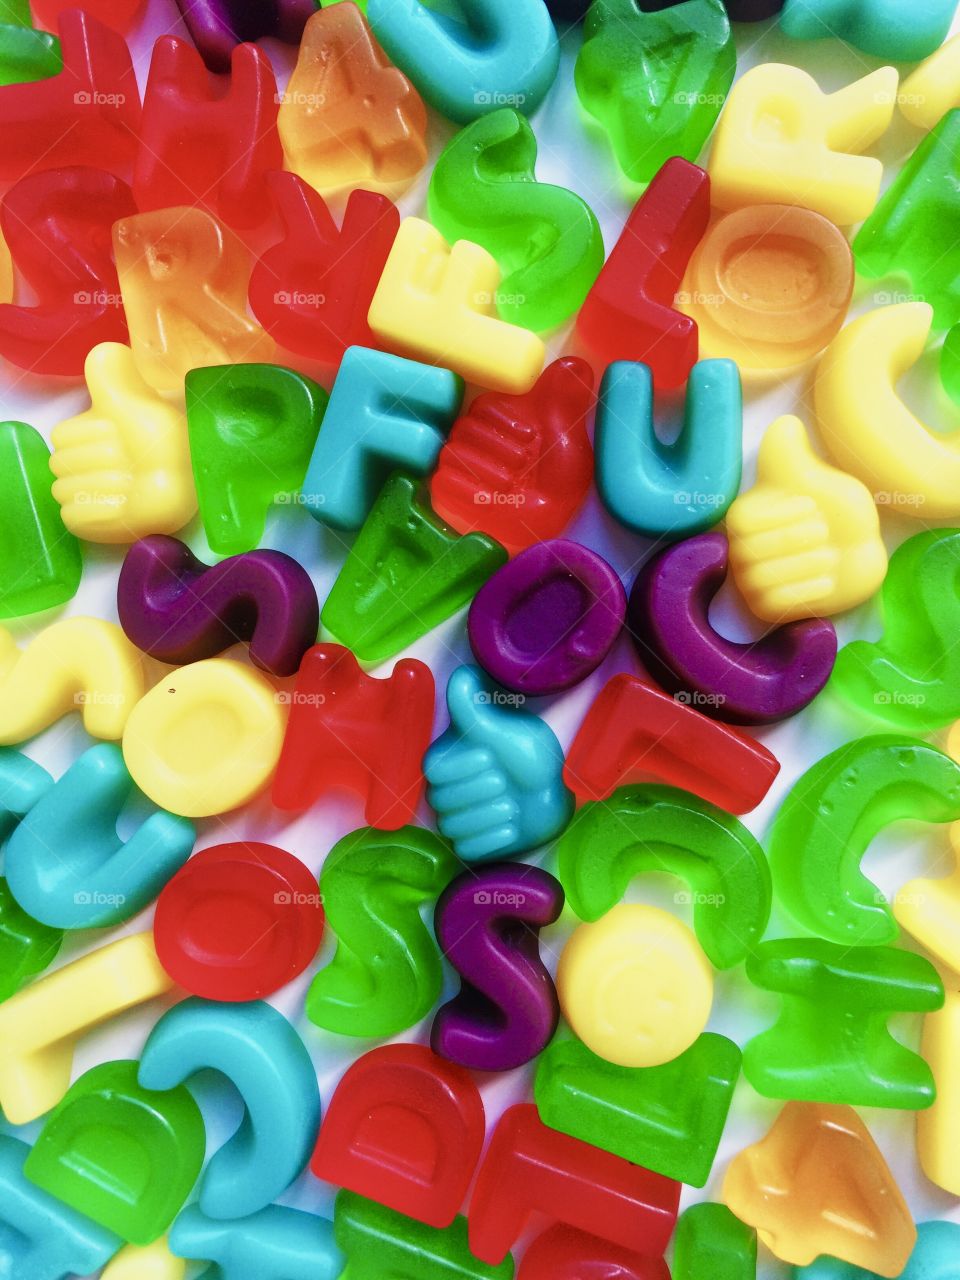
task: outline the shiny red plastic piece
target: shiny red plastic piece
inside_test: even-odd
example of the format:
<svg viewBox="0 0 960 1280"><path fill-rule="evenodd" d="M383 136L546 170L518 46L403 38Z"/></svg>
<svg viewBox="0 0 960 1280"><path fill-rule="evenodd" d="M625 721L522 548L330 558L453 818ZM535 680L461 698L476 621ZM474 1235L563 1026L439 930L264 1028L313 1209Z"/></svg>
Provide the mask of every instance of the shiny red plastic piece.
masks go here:
<svg viewBox="0 0 960 1280"><path fill-rule="evenodd" d="M30 172L66 165L91 165L127 176L136 152L141 113L139 91L127 43L120 34L77 8L63 13L59 31L63 62L62 72L50 78L0 87L0 180L14 182Z"/></svg>
<svg viewBox="0 0 960 1280"><path fill-rule="evenodd" d="M35 305L0 304L0 354L17 366L42 374L82 375L85 359L92 347L104 342L126 342L128 332L113 255L111 233L114 222L137 212L128 184L108 172L86 167L73 167L33 173L19 181L0 202L0 227L16 270L34 292Z"/></svg>
<svg viewBox="0 0 960 1280"><path fill-rule="evenodd" d="M350 192L339 231L323 197L293 172L273 172L267 182L285 234L284 239L265 251L254 267L249 288L250 305L258 320L278 344L299 355L316 360L324 369L335 372L347 347L355 345L371 347L377 346L367 322L369 308L400 223L399 210L386 196L361 189Z"/></svg>
<svg viewBox="0 0 960 1280"><path fill-rule="evenodd" d="M650 365L657 390L682 386L698 356L698 329L695 321L674 309L674 302L692 253L705 233L710 214L709 176L702 168L676 156L663 165L633 209L618 240L585 301L577 319L577 335L602 368L614 361L640 361Z"/></svg>
<svg viewBox="0 0 960 1280"><path fill-rule="evenodd" d="M30 0L30 6L35 26L55 33L61 15L66 10L82 7L86 13L118 32L128 31L144 5L144 0L83 0L82 6L78 6L77 0Z"/></svg>
<svg viewBox="0 0 960 1280"><path fill-rule="evenodd" d="M158 898L154 923L154 939L160 964L179 986L196 995L210 1000L238 1002L262 998L281 988L309 966L321 943L324 921L317 881L305 864L285 850L259 842L238 842L209 847L196 854L170 879Z"/></svg>
<svg viewBox="0 0 960 1280"><path fill-rule="evenodd" d="M529 392L519 395L490 392L478 395L464 415L457 419L442 450L429 490L435 512L461 533L481 532L490 535L513 553L562 533L586 497L593 474L593 456L585 422L594 402L594 376L587 361L567 356L550 364Z"/></svg>
<svg viewBox="0 0 960 1280"><path fill-rule="evenodd" d="M378 1047L354 1062L338 1084L326 1114L310 1166L316 1177L357 1193L435 1228L449 1227L461 1206L481 1153L485 1131L484 1109L479 1091L468 1071L437 1056L424 1045L396 1044Z"/></svg>
<svg viewBox="0 0 960 1280"><path fill-rule="evenodd" d="M363 796L365 823L383 830L397 830L412 819L423 789L422 759L429 743L433 726L435 687L432 673L421 661L409 659L398 662L389 678L375 678L363 672L351 650L336 644L317 644L307 652L300 667L281 754L273 785L273 803L282 810L304 810L329 790L343 787Z"/></svg>
<svg viewBox="0 0 960 1280"><path fill-rule="evenodd" d="M645 1257L612 1244L584 1231L559 1224L548 1229L530 1244L520 1264L516 1280L670 1280L670 1272L663 1258Z"/></svg>
<svg viewBox="0 0 960 1280"><path fill-rule="evenodd" d="M631 1251L660 1258L675 1227L681 1184L543 1125L533 1104L519 1104L508 1109L499 1121L480 1168L469 1208L469 1241L471 1253L488 1264L498 1264L523 1232L531 1215L538 1213L589 1233Z"/></svg>
<svg viewBox="0 0 960 1280"><path fill-rule="evenodd" d="M134 192L141 211L186 205L202 205L228 224L238 228L253 228L266 220L272 209L266 185L267 172L282 167L283 157L277 126L278 102L276 78L267 56L253 44L241 44L234 48L230 81L212 77L201 57L189 42L168 35L156 41L144 97L140 147L134 171Z"/></svg>
<svg viewBox="0 0 960 1280"><path fill-rule="evenodd" d="M564 783L582 800L602 800L620 786L653 778L693 793L734 814L748 813L763 800L779 771L780 763L763 745L744 732L710 719L688 704L629 674L614 676L599 693L581 725L567 755L563 773Z"/></svg>

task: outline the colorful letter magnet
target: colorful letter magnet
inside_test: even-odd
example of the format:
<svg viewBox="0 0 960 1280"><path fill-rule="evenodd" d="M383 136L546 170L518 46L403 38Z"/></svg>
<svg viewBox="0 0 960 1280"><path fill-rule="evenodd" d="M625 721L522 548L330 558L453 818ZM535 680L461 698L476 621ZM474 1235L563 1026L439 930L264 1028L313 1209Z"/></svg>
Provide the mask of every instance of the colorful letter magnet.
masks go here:
<svg viewBox="0 0 960 1280"><path fill-rule="evenodd" d="M739 372L732 360L700 361L690 370L682 429L675 443L664 445L655 430L653 373L647 364L618 360L607 367L601 383L595 430L596 479L601 498L608 512L623 525L649 538L674 540L689 537L719 523L740 487L742 464L742 396Z"/></svg>
<svg viewBox="0 0 960 1280"><path fill-rule="evenodd" d="M320 945L325 918L314 876L300 860L278 847L254 841L215 845L199 851L165 886L158 899L154 922L154 938L160 964L180 988L209 1000L239 1002L261 999L288 984L311 963Z"/></svg>
<svg viewBox="0 0 960 1280"><path fill-rule="evenodd" d="M563 691L582 681L604 660L620 634L626 610L626 596L619 578L610 565L589 548L567 540L559 539L529 547L500 569L479 590L467 615L470 645L479 663L499 684L518 693L537 695Z"/></svg>
<svg viewBox="0 0 960 1280"><path fill-rule="evenodd" d="M374 664L393 656L461 609L508 556L494 539L478 534L459 535L434 515L413 477L397 471L387 480L357 537L321 611L322 632L330 639L351 649L361 662Z"/></svg>
<svg viewBox="0 0 960 1280"><path fill-rule="evenodd" d="M21 753L6 747L0 747L0 840L6 840L15 829L18 823L54 785L51 775L41 766Z"/></svg>
<svg viewBox="0 0 960 1280"><path fill-rule="evenodd" d="M762 942L746 959L746 973L755 986L782 994L782 1011L775 1025L748 1042L744 1050L744 1073L755 1090L765 1096L811 1101L918 1110L931 1106L935 1096L934 1079L927 1062L891 1036L886 1023L898 1013L932 1013L944 1004L943 985L933 965L920 955L889 947L849 947L817 939L801 938Z"/></svg>
<svg viewBox="0 0 960 1280"><path fill-rule="evenodd" d="M295 674L305 653L315 641L319 624L319 604L311 578L299 562L281 552L270 550L248 551L210 566L197 559L183 541L157 534L135 543L125 557L118 583L118 615L125 633L142 651L169 665L181 665L215 656L239 642L248 642L251 660L257 667L279 677Z"/></svg>
<svg viewBox="0 0 960 1280"><path fill-rule="evenodd" d="M796 714L820 692L833 670L837 649L836 631L828 620L815 619L786 623L758 641L741 643L728 640L714 629L709 618L710 605L727 574L727 542L723 533L706 533L666 549L647 562L639 573L630 594L627 619L637 652L649 672L667 691L710 716L737 724L770 724Z"/></svg>
<svg viewBox="0 0 960 1280"><path fill-rule="evenodd" d="M478 667L461 666L450 675L446 696L450 725L424 756L423 768L428 784L428 801L437 814L438 826L463 861L472 862L527 852L551 840L563 830L572 815L575 800L562 781L563 751L551 728L541 718L518 707L518 695L504 694L491 685Z"/></svg>
<svg viewBox="0 0 960 1280"><path fill-rule="evenodd" d="M79 542L65 527L59 505L52 492L49 448L40 433L21 421L0 423L0 552L3 568L0 578L0 617L19 617L63 604L77 593L82 572L82 556Z"/></svg>
<svg viewBox="0 0 960 1280"><path fill-rule="evenodd" d="M320 1119L320 1099L316 1074L307 1050L291 1024L281 1013L262 1001L221 1004L190 998L175 1005L157 1022L143 1050L138 1075L140 1085L152 1091L170 1091L201 1071L219 1071L240 1095L245 1111L240 1127L210 1159L200 1181L199 1208L213 1219L237 1219L260 1211L285 1192L305 1167Z"/></svg>
<svg viewBox="0 0 960 1280"><path fill-rule="evenodd" d="M724 1204L700 1202L690 1206L679 1218L675 1235L673 1273L674 1280L699 1280L707 1275L713 1280L756 1280L757 1256L757 1233L736 1218Z"/></svg>
<svg viewBox="0 0 960 1280"><path fill-rule="evenodd" d="M330 962L314 976L306 998L306 1014L317 1026L342 1035L383 1038L399 1034L425 1017L440 998L443 976L438 948L420 913L425 904L434 902L459 869L449 845L427 829L410 826L387 833L364 827L345 836L332 849L323 864L320 881L325 910L338 945Z"/></svg>
<svg viewBox="0 0 960 1280"><path fill-rule="evenodd" d="M564 894L558 880L536 867L504 863L463 874L448 885L438 900L435 915L435 929L440 948L461 977L461 992L437 1011L431 1030L431 1044L436 1054L476 1071L508 1071L531 1061L549 1044L559 1022L559 1007L553 980L539 957L539 929L555 922L563 907Z"/></svg>
<svg viewBox="0 0 960 1280"><path fill-rule="evenodd" d="M436 11L415 0L368 0L368 13L373 30L392 61L407 73L431 105L451 119L464 124L507 103L531 115L545 96L558 72L559 58L557 35L545 5L533 0L458 0L454 13Z"/></svg>
<svg viewBox="0 0 960 1280"><path fill-rule="evenodd" d="M706 230L710 214L710 181L704 170L676 156L663 165L633 209L577 317L577 335L590 352L598 369L617 361L644 361L649 365L657 388L665 390L683 385L698 357L697 325L673 305L691 256Z"/></svg>
<svg viewBox="0 0 960 1280"><path fill-rule="evenodd" d="M574 1280L585 1275L602 1276L604 1272L618 1280L670 1280L666 1260L646 1254L640 1254L600 1239L591 1233L558 1223L544 1230L527 1248L517 1274L517 1280Z"/></svg>
<svg viewBox="0 0 960 1280"><path fill-rule="evenodd" d="M344 1268L344 1257L334 1241L332 1223L316 1215L284 1206L273 1205L241 1219L218 1220L207 1217L195 1203L181 1211L170 1233L170 1248L184 1259L209 1259L215 1266L202 1274L213 1280L242 1280L253 1273L261 1280L336 1280Z"/></svg>
<svg viewBox="0 0 960 1280"><path fill-rule="evenodd" d="M878 159L861 155L886 131L895 109L899 76L893 67L882 68L829 95L820 90L815 80L801 68L768 62L752 68L732 87L713 142L710 164L712 198L715 205L725 210L766 203L795 205L811 209L842 227L869 216L879 195L884 167Z"/></svg>
<svg viewBox="0 0 960 1280"><path fill-rule="evenodd" d="M463 381L450 371L362 347L350 347L343 356L303 485L303 501L316 520L340 530L360 530L392 470L423 477L432 471L449 428L459 409L463 394ZM345 6L336 4L332 13Z"/></svg>
<svg viewBox="0 0 960 1280"><path fill-rule="evenodd" d="M585 18L583 43L575 65L576 90L582 104L608 135L621 170L634 182L649 182L660 167L675 155L694 162L712 131L736 73L736 50L723 0L689 0L670 6L639 6L631 0L594 0Z"/></svg>
<svg viewBox="0 0 960 1280"><path fill-rule="evenodd" d="M24 986L28 981L44 971L52 962L61 948L64 936L62 931L42 924L34 919L20 907L4 879L0 878L0 980L0 1001L7 1000Z"/></svg>
<svg viewBox="0 0 960 1280"><path fill-rule="evenodd" d="M906 62L917 61L933 53L946 38L957 8L957 0L931 0L914 14L894 0L785 0L781 18L781 28L788 36L798 39L821 39L827 36L839 37L874 57Z"/></svg>
<svg viewBox="0 0 960 1280"><path fill-rule="evenodd" d="M504 107L474 121L452 138L436 162L429 188L430 219L450 243L463 238L486 248L497 261L502 272L496 306L501 319L542 333L563 324L578 311L603 264L604 252L599 223L582 197L565 188L537 182L534 171L537 152L536 136L524 115L513 107Z"/></svg>
<svg viewBox="0 0 960 1280"><path fill-rule="evenodd" d="M240 42L251 42L267 36L295 45L300 42L306 22L316 10L315 0L188 0L176 0L183 20L192 39L210 70L223 72L228 71L233 50Z"/></svg>
<svg viewBox="0 0 960 1280"><path fill-rule="evenodd" d="M960 37L954 36L935 51L902 82L899 103L902 114L916 127L929 131L952 109L960 106Z"/></svg>

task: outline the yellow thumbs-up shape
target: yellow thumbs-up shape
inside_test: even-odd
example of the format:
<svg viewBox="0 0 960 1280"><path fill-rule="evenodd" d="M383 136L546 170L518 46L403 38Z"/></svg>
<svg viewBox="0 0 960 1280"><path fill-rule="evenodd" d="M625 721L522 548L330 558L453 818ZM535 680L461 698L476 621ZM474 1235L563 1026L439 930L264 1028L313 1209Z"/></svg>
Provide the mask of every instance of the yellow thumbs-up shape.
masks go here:
<svg viewBox="0 0 960 1280"><path fill-rule="evenodd" d="M52 493L61 506L65 525L77 536L94 542L128 543L152 533L174 533L194 516L197 506L184 412L147 385L139 373L131 349L119 343L103 343L93 349L86 358L85 373L92 408L58 425L52 433L53 451L50 464L56 478Z"/></svg>
<svg viewBox="0 0 960 1280"><path fill-rule="evenodd" d="M737 586L758 618L776 622L831 615L856 606L873 595L886 575L887 553L881 538L877 512L870 492L860 481L828 465L813 452L804 425L797 417L782 416L769 427L759 450L756 486L735 500L727 514L731 566Z"/></svg>

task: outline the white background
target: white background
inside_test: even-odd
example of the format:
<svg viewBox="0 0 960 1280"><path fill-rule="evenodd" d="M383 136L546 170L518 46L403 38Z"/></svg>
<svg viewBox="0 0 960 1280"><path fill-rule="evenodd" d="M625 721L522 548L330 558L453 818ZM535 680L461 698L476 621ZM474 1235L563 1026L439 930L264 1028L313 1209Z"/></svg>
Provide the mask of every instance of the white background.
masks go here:
<svg viewBox="0 0 960 1280"><path fill-rule="evenodd" d="M538 178L570 187L586 198L598 216L608 253L638 193L621 180L603 137L581 112L573 88L573 67L580 36L576 28L564 36L560 73L550 95L532 120L539 144ZM354 801L326 800L292 823L263 799L244 811L201 823L198 847L240 838L264 839L290 850L316 871L337 839L363 822ZM839 744L874 728L826 694L794 720L757 734L783 763L782 771L766 802L745 820L761 840L792 783L809 765ZM812 71L824 89L835 89L883 64L837 42L794 42L781 35L773 22L736 27L741 72L757 62L784 61ZM889 894L919 871L945 874L950 868L945 829L901 824L872 843L864 869ZM954 1200L925 1180L915 1159L912 1115L863 1110L863 1117L887 1156L918 1220L960 1216ZM309 568L322 601L342 563L345 539L318 526L303 507L274 508L263 544L292 553ZM82 380L27 378L7 366L0 370L4 418L26 420L46 434L60 420L88 406ZM302 1015L303 994L311 976L333 953L329 935L315 965L271 1001L296 1023L315 1061L325 1104L346 1065L373 1045L335 1036L314 1027ZM795 411L812 427L811 368L781 384L745 388L745 488L752 482L754 454L764 430L778 414ZM65 608L12 625L21 639L59 616L85 613L116 620L115 587L122 551L88 545L80 594ZM742 1043L773 1020L778 1001L753 989L741 972L718 974L711 1028ZM741 1079L713 1176L704 1191L686 1191L683 1202L717 1197L730 1157L767 1131L781 1104L761 1098ZM606 555L629 587L648 544L609 519L593 495L567 533ZM613 673L641 669L625 637L599 670L579 687L559 697L532 701L567 746L596 692ZM75 1056L74 1077L107 1058L137 1056L160 1010L156 1004L122 1017L82 1039ZM452 668L471 658L461 614L407 651L431 665L441 692ZM910 402L941 430L955 429L960 420L939 386L934 353L922 360L906 385ZM91 743L74 716L27 745L27 753L58 775ZM213 1077L196 1082L213 1152L239 1120L239 1104L229 1088ZM153 40L162 31L182 32L172 0L152 0L131 42L142 88ZM898 115L874 153L885 162L887 183L923 136ZM481 1081L489 1120L528 1091L529 1070ZM152 908L117 931L86 931L66 941L57 966L119 934L151 927ZM745 618L731 589L716 602L714 620L721 631L739 640L758 633L755 623ZM628 900L654 902L686 914L673 900L679 884L667 876L648 876L632 885ZM325 1214L332 1209L333 1192L306 1174L283 1202ZM837 620L841 641L880 634L879 615L873 603ZM854 311L868 309L907 289L905 282L858 281ZM576 920L569 910L542 938L542 952L551 969ZM884 534L891 549L925 524L884 512ZM429 167L400 202L403 213L424 213ZM435 156L454 129L431 112L431 156ZM282 82L290 67L292 52L273 42L265 42ZM761 1249L761 1277L782 1277L790 1272ZM911 1017L894 1029L909 1044L917 1044L920 1020ZM184 536L201 557L212 558L196 522ZM790 936L794 928L775 914L768 936ZM680 401L663 404L664 423L679 422ZM401 1038L426 1040L429 1020ZM552 356L568 350L562 335L550 343ZM40 1123L12 1131L32 1141ZM445 996L457 988L448 971ZM418 820L431 822L424 805ZM229 656L247 660L239 648ZM437 728L446 722L438 707ZM549 852L541 861L554 868Z"/></svg>

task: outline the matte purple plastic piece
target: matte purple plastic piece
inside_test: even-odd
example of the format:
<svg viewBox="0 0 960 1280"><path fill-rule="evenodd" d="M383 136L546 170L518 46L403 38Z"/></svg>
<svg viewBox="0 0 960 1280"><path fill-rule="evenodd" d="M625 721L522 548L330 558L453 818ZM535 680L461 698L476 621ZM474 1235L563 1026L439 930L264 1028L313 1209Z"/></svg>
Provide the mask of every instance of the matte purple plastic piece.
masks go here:
<svg viewBox="0 0 960 1280"><path fill-rule="evenodd" d="M192 39L207 66L214 71L226 72L230 71L232 51L238 44L270 36L289 44L299 44L306 21L319 8L317 0L176 0L183 20Z"/></svg>
<svg viewBox="0 0 960 1280"><path fill-rule="evenodd" d="M555 539L529 547L503 566L479 589L468 615L469 640L477 660L498 683L511 690L530 695L553 693L568 689L586 678L607 655L623 627L627 598L619 577L607 562L589 548L567 539Z"/></svg>
<svg viewBox="0 0 960 1280"><path fill-rule="evenodd" d="M533 1060L550 1042L559 1021L559 1005L554 983L539 955L539 930L557 919L565 903L562 886L553 876L533 866L501 862L468 871L450 883L439 898L435 913L435 932L443 953L461 975L461 992L438 1010L431 1030L431 1045L435 1053L473 1070L506 1072Z"/></svg>
<svg viewBox="0 0 960 1280"><path fill-rule="evenodd" d="M279 677L295 674L306 651L316 642L320 611L315 589L307 571L292 557L275 550L256 550L238 554L210 567L195 557L185 543L171 536L152 535L132 545L125 558L118 581L118 608L120 624L129 639L143 651L161 661L177 666L213 657L237 642L247 641L252 662L262 669Z"/></svg>
<svg viewBox="0 0 960 1280"><path fill-rule="evenodd" d="M710 532L671 546L650 560L641 570L630 593L627 620L638 654L652 677L674 697L719 720L736 724L766 724L786 719L804 708L822 689L834 667L837 651L837 636L831 621L819 619L790 622L754 642L738 643L719 636L709 621L710 604L727 576L728 544L723 533Z"/></svg>

